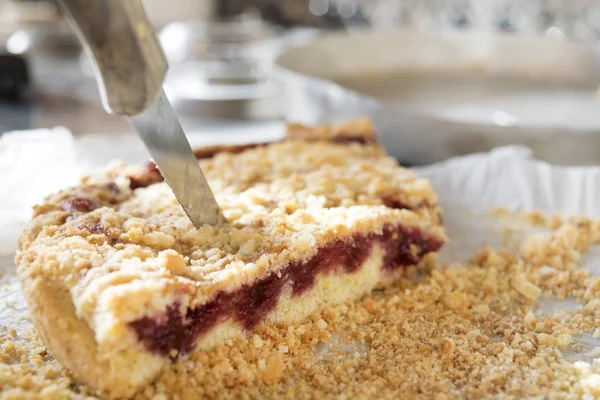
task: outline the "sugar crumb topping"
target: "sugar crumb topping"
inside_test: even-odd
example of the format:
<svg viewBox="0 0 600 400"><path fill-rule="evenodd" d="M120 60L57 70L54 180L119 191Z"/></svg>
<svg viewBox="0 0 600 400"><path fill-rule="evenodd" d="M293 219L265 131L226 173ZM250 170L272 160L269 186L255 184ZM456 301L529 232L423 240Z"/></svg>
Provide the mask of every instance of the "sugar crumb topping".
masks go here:
<svg viewBox="0 0 600 400"><path fill-rule="evenodd" d="M51 195L34 209L34 219L21 236L16 260L20 276L58 281L70 295L78 317L93 330L96 342L102 353L113 354L141 345L127 325L146 318L162 318L173 305L182 309L196 309L214 300L219 293L230 292L282 271L286 266L307 261L328 243L350 241L354 235L381 235L387 225L413 228L442 243L446 240L435 193L427 180L402 167L375 142L370 122L364 121L337 127L290 127L287 140L233 152L222 151L199 161L227 221L222 225L194 228L155 166L133 167L117 164L83 179L81 185Z"/></svg>

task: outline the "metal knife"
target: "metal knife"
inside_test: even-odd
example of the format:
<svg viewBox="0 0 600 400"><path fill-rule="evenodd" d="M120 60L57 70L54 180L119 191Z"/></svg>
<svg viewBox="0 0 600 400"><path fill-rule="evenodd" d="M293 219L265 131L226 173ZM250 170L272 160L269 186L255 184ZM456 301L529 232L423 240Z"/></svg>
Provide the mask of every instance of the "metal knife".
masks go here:
<svg viewBox="0 0 600 400"><path fill-rule="evenodd" d="M197 228L205 224L215 225L222 221L218 205L172 107L162 88L163 81L168 67L166 59L151 25L147 18L140 0L58 0L59 4L93 62L104 107L107 112L130 117L139 135L146 146L158 168L190 219Z"/></svg>

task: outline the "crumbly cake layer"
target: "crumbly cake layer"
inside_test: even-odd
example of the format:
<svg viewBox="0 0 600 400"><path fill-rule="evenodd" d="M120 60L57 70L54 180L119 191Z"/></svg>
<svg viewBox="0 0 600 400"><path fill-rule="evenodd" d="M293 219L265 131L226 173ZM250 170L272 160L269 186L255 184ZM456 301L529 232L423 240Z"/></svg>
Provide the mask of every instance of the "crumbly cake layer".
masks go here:
<svg viewBox="0 0 600 400"><path fill-rule="evenodd" d="M195 230L154 166L130 167L120 164L83 179L81 185L52 195L34 209L34 218L21 237L17 257L20 280L35 323L46 345L76 376L98 390L112 396L129 395L157 375L170 359L192 351L196 346L208 347L232 335L251 331L266 321L289 322L319 308L357 298L369 292L375 285L390 281L405 267L429 261L445 240L436 197L428 182L401 167L375 143L370 124L363 122L336 128L291 126L286 141L245 148L221 148L202 153L200 162L227 222L217 227L205 226ZM369 271L372 279L356 279Z"/></svg>

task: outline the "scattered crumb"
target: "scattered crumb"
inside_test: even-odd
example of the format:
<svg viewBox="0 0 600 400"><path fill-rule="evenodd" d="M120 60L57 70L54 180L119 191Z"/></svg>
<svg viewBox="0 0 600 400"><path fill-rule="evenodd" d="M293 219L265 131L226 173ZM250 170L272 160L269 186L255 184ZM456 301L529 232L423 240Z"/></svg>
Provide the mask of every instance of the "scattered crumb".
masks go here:
<svg viewBox="0 0 600 400"><path fill-rule="evenodd" d="M269 360L267 363L262 375L263 380L266 385L274 385L279 379L284 370L285 366L282 354L278 354L269 358Z"/></svg>
<svg viewBox="0 0 600 400"><path fill-rule="evenodd" d="M533 312L533 311L530 310L526 315L523 321L526 327L532 327L536 321L536 318Z"/></svg>
<svg viewBox="0 0 600 400"><path fill-rule="evenodd" d="M589 246L600 241L600 223L580 218L558 219L532 214L531 221L552 230L547 236L534 235L522 242L519 251L512 253L485 249L474 256L469 264L444 266L401 280L385 291L376 291L361 301L333 307L294 325L262 326L247 339L239 339L205 352L199 351L180 359L162 373L158 380L136 395L135 400L243 398L320 398L392 399L403 398L426 399L435 393L439 399L466 398L598 398L600 394L600 358L589 363L565 360L561 352L568 347L581 351L581 345L573 339L584 331L600 338L600 278L577 266ZM85 388L74 383L67 372L47 353L34 333L20 337L7 326L0 335L0 390L6 399L37 398L91 399ZM582 304L576 311L544 315L534 313L536 302L542 294L559 298L575 298ZM594 349L589 356L600 357L600 350ZM39 397L42 392L52 395Z"/></svg>
<svg viewBox="0 0 600 400"><path fill-rule="evenodd" d="M439 356L443 361L445 366L451 363L454 353L455 348L456 346L453 340L448 338L443 338L440 342L440 347Z"/></svg>
<svg viewBox="0 0 600 400"><path fill-rule="evenodd" d="M73 382L67 371L63 369L59 363L49 355L32 327L22 334L20 340L16 340L14 332L3 329L0 333L0 397L4 400L39 399L71 399L86 400L95 398L87 393L85 388Z"/></svg>
<svg viewBox="0 0 600 400"><path fill-rule="evenodd" d="M584 348L584 344L582 343L576 343L571 346L571 347L576 353L580 353L582 352Z"/></svg>
<svg viewBox="0 0 600 400"><path fill-rule="evenodd" d="M586 354L589 356L591 356L595 358L600 358L600 347L594 347L591 351Z"/></svg>
<svg viewBox="0 0 600 400"><path fill-rule="evenodd" d="M539 297L541 293L541 289L535 285L527 281L525 274L520 274L515 277L514 282L514 286L517 291L527 298L531 300L535 300Z"/></svg>

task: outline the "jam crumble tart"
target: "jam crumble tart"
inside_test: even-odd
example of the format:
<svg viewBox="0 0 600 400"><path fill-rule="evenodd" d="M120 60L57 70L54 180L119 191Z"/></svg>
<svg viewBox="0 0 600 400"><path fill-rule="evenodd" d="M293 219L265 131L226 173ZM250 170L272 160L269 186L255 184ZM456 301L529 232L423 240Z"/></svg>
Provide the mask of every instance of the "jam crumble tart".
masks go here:
<svg viewBox="0 0 600 400"><path fill-rule="evenodd" d="M290 126L284 141L245 147L222 147L196 153L228 223L194 229L154 166L132 167L119 164L83 179L81 185L52 195L34 209L34 218L20 238L17 260L19 277L35 325L48 348L78 378L106 396L129 396L156 376L173 359L198 349L209 349L236 336L247 334L264 324L297 321L315 311L361 296L400 277L407 266L430 266L445 240L436 196L427 181L400 166L376 143L370 122L358 121L347 125L314 127Z"/></svg>

